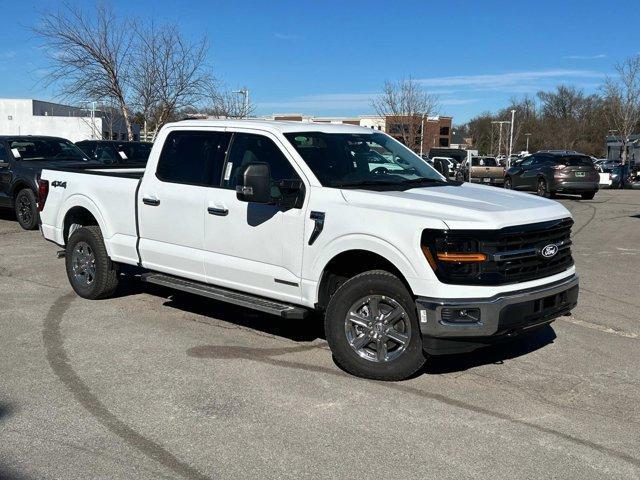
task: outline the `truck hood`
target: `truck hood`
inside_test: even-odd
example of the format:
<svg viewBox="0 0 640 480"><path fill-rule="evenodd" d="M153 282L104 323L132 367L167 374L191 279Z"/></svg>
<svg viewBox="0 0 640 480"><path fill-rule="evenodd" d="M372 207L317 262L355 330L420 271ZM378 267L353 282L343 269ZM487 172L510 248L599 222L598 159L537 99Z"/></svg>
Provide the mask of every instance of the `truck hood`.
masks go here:
<svg viewBox="0 0 640 480"><path fill-rule="evenodd" d="M552 220L571 216L568 210L558 202L525 193L493 187L465 183L459 186L448 185L418 188L402 191L375 191L342 189L342 194L349 204L361 207L427 217L444 221L450 229L499 229L504 227Z"/></svg>

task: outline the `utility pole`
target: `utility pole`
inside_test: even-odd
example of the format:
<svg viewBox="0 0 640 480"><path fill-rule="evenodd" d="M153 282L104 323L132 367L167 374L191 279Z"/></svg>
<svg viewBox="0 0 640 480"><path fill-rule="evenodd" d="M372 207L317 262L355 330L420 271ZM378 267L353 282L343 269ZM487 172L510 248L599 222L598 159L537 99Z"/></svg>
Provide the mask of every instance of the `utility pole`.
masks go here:
<svg viewBox="0 0 640 480"><path fill-rule="evenodd" d="M510 168L511 164L511 158L513 147L513 132L514 128L515 114L516 110L512 108L511 113L511 117L510 134L509 155L507 159L507 168Z"/></svg>
<svg viewBox="0 0 640 480"><path fill-rule="evenodd" d="M526 141L526 148L527 154L529 151L529 138L531 135L531 133L525 133Z"/></svg>

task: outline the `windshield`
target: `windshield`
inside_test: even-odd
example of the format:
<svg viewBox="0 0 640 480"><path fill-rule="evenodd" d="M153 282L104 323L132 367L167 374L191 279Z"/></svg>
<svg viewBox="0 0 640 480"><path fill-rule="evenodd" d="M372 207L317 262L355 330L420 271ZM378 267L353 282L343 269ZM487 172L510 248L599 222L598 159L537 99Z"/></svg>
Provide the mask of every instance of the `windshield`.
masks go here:
<svg viewBox="0 0 640 480"><path fill-rule="evenodd" d="M494 167L498 166L495 158L488 157L484 158L473 157L475 158L472 158L472 166L477 166Z"/></svg>
<svg viewBox="0 0 640 480"><path fill-rule="evenodd" d="M339 134L316 132L296 132L284 134L319 180L323 186L342 188L372 187L381 186L405 188L422 184L445 183L446 179L419 157L403 145L390 137L381 133L363 134Z"/></svg>
<svg viewBox="0 0 640 480"><path fill-rule="evenodd" d="M9 145L15 157L24 160L66 160L87 161L86 155L79 148L69 141L62 139L55 139L20 139L9 141Z"/></svg>

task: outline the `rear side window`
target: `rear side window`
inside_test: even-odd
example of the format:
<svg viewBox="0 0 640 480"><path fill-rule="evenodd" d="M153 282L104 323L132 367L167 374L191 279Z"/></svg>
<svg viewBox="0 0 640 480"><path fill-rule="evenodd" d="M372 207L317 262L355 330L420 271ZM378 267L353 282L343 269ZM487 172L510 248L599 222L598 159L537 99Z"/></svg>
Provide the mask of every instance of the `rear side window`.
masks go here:
<svg viewBox="0 0 640 480"><path fill-rule="evenodd" d="M229 142L230 134L222 132L188 131L177 131L170 133L165 141L158 163L156 175L160 180L165 182L209 186L219 186L226 150Z"/></svg>
<svg viewBox="0 0 640 480"><path fill-rule="evenodd" d="M225 171L223 184L224 188L235 189L237 182L237 177L244 166L251 163L260 162L268 163L270 167L272 181L276 182L284 180L299 180L299 177L290 163L275 143L270 139L261 135L237 133L234 136Z"/></svg>

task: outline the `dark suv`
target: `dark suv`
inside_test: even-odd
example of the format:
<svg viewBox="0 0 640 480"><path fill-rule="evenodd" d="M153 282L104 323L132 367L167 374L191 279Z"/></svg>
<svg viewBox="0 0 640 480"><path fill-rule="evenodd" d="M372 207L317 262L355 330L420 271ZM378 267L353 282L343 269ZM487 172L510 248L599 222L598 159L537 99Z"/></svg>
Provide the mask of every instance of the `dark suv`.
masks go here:
<svg viewBox="0 0 640 480"><path fill-rule="evenodd" d="M62 138L42 136L0 136L0 207L13 208L19 223L23 228L29 230L37 228L38 222L37 202L38 182L42 169L59 166L71 166L75 164L89 164L86 154L68 140Z"/></svg>
<svg viewBox="0 0 640 480"><path fill-rule="evenodd" d="M599 175L591 160L588 156L577 153L557 152L538 152L526 158L517 165L508 169L505 174L504 187L510 189L536 191L539 196L550 197L557 193L579 194L584 199L593 199L599 187Z"/></svg>
<svg viewBox="0 0 640 480"><path fill-rule="evenodd" d="M147 161L153 144L149 142L121 141L99 140L85 140L76 142L76 145L84 151L91 159L106 164L112 165L116 164L121 165L129 165L134 164L145 165Z"/></svg>

